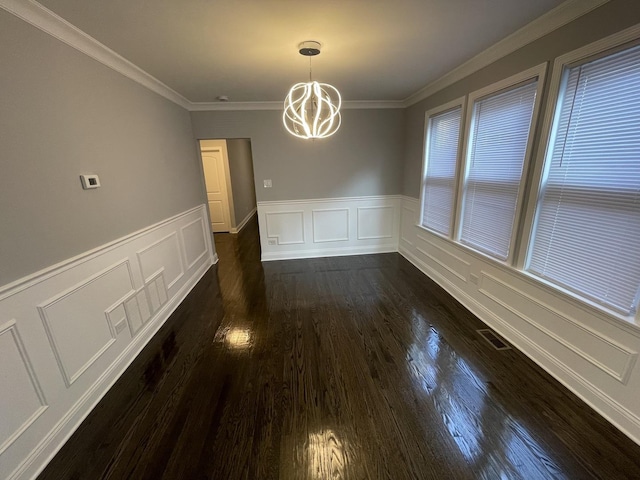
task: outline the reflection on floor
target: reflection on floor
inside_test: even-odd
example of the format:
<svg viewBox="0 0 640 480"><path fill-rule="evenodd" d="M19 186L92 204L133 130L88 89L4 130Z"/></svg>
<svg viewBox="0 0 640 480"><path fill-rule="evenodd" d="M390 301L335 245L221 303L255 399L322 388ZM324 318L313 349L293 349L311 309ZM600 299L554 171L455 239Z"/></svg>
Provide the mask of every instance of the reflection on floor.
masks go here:
<svg viewBox="0 0 640 480"><path fill-rule="evenodd" d="M208 273L136 361L41 475L42 479L278 479L370 478L375 479L453 479L640 478L640 449L514 349L497 352L475 331L484 326L400 256L390 254L261 263L255 221L240 234L214 236L221 262Z"/></svg>

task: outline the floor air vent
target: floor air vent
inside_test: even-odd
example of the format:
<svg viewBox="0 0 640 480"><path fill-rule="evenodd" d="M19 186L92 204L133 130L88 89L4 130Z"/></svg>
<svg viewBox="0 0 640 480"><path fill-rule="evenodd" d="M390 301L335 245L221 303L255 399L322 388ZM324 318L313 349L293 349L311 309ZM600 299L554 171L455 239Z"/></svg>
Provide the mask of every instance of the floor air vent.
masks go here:
<svg viewBox="0 0 640 480"><path fill-rule="evenodd" d="M488 342L497 350L508 350L512 348L509 345L491 329L480 329L476 331Z"/></svg>

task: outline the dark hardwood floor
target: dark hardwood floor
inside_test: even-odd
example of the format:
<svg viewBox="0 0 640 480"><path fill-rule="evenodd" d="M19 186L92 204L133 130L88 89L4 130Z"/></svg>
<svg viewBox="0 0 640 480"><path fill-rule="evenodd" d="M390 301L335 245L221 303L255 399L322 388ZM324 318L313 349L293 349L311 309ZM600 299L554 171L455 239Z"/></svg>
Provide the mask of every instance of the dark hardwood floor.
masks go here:
<svg viewBox="0 0 640 480"><path fill-rule="evenodd" d="M389 254L261 263L255 221L239 235L215 235L220 263L211 269L39 477L43 479L395 479L640 479L640 448L516 350L496 351L475 331L485 326L398 254Z"/></svg>

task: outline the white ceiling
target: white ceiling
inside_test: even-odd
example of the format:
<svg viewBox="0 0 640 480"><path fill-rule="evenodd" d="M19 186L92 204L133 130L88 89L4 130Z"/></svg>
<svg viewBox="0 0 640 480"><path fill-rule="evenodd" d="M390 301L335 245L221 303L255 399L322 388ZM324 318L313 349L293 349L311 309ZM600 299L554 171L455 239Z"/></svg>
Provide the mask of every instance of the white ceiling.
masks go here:
<svg viewBox="0 0 640 480"><path fill-rule="evenodd" d="M323 52L312 60L314 79L332 84L340 90L345 100L400 101L563 2L555 0L331 0L308 2L294 0L39 0L41 4L147 72L192 102L214 102L219 95L227 95L234 102L281 101L291 85L308 77L309 59L298 54L296 45L305 40L317 40L323 44Z"/></svg>

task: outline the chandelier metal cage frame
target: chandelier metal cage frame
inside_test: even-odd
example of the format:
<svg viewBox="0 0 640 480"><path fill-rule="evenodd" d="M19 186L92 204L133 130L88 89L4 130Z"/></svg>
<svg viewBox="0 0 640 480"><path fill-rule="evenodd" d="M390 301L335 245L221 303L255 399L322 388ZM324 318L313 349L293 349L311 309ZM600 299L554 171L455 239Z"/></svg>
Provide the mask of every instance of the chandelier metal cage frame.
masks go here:
<svg viewBox="0 0 640 480"><path fill-rule="evenodd" d="M331 85L312 80L311 57L319 54L321 45L315 41L306 41L299 44L299 54L309 57L309 82L301 82L292 86L284 101L283 123L288 132L299 138L306 139L326 138L336 133L341 124L341 117L340 110L342 102L340 94L336 88Z"/></svg>

